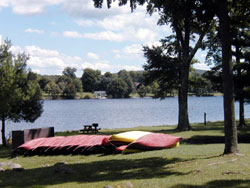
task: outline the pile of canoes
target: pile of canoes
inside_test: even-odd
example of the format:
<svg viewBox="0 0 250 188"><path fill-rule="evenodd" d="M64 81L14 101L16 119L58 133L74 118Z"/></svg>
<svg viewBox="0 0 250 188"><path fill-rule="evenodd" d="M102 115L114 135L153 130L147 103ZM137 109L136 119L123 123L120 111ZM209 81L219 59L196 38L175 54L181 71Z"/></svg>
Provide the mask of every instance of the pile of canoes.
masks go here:
<svg viewBox="0 0 250 188"><path fill-rule="evenodd" d="M167 134L160 133L156 133L141 131L130 131L112 135L85 135L63 136L59 136L44 138L37 138L29 141L21 145L13 151L19 154L28 155L40 155L63 154L87 154L102 153L106 154L115 153L130 153L146 151L164 149L176 147L178 146L181 138Z"/></svg>

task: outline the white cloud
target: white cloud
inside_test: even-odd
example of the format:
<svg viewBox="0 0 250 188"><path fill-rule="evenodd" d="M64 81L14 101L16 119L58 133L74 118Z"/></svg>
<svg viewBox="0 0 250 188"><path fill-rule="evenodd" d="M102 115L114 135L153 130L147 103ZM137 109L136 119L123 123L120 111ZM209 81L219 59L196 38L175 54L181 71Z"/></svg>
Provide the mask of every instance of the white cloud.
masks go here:
<svg viewBox="0 0 250 188"><path fill-rule="evenodd" d="M8 7L8 0L1 0L0 3L0 10L3 8Z"/></svg>
<svg viewBox="0 0 250 188"><path fill-rule="evenodd" d="M104 2L104 4L103 8L99 9L95 8L94 5L93 0L85 0L83 4L83 1L81 0L69 0L65 2L63 6L63 10L72 16L77 17L89 18L94 19L102 19L106 17L122 14L130 12L130 10L129 6L123 7L118 7L118 3L113 3L113 4L112 8L108 10Z"/></svg>
<svg viewBox="0 0 250 188"><path fill-rule="evenodd" d="M106 11L110 13L106 16L99 15L98 12L94 11L93 14L99 16L99 20L87 18L88 19L73 21L81 26L92 26L96 25L100 27L99 32L87 33L89 32L82 33L75 31L65 31L64 34L65 37L78 38L85 38L97 40L105 40L117 42L131 41L136 42L134 41L139 41L144 43L149 41L152 42L156 41L160 37L160 33L163 27L157 26L158 14L154 14L151 16L146 13L143 7L137 10L132 14L129 7L112 7L111 9ZM87 5L82 5L85 9L90 10L97 10L93 6L93 4L88 1ZM112 14L113 9L122 10L117 14ZM74 3L79 3L79 0L72 2ZM121 11L126 9L130 11Z"/></svg>
<svg viewBox="0 0 250 188"><path fill-rule="evenodd" d="M89 62L85 61L81 66L82 69L89 68L90 68L94 70L101 70L101 72L106 72L111 70L112 68L113 70L113 66L109 64L111 63L105 61L93 63L94 62Z"/></svg>
<svg viewBox="0 0 250 188"><path fill-rule="evenodd" d="M94 5L93 0L84 0L84 4L82 0L12 0L1 0L0 7L10 6L15 14L39 14L44 13L48 6L62 5L62 10L72 16L78 17L83 19L76 19L74 22L78 25L84 27L89 27L97 25L104 30L98 32L92 33L80 33L76 31L66 31L62 34L66 37L77 38L85 38L97 40L104 40L120 42L127 41L139 41L141 42L158 40L159 32L159 28L156 24L158 19L158 14L154 14L151 16L146 13L145 6L138 6L136 10L132 13L128 3L126 6L118 7L118 1L114 2L111 9L107 9L104 2L103 8L99 9L95 8ZM29 29L25 32L33 32L41 34L42 30Z"/></svg>
<svg viewBox="0 0 250 188"><path fill-rule="evenodd" d="M94 22L90 20L75 20L74 22L78 25L82 27L90 27L94 25Z"/></svg>
<svg viewBox="0 0 250 188"><path fill-rule="evenodd" d="M106 40L111 41L120 42L125 40L122 35L118 34L115 33L110 31L106 31L94 33L82 33L82 34L78 32L74 31L64 31L63 34L64 37L73 38L84 38L96 40Z"/></svg>
<svg viewBox="0 0 250 188"><path fill-rule="evenodd" d="M141 68L136 66L123 65L117 64L113 65L108 61L104 60L100 60L99 55L92 53L88 53L87 56L89 57L93 57L90 62L86 61L82 58L77 56L71 56L63 54L55 50L42 49L42 48L32 45L34 46L27 46L23 47L17 46L12 46L11 51L16 54L24 52L30 56L30 58L27 63L28 67L29 67L35 72L42 74L56 74L61 75L64 68L68 67L74 67L78 70L77 75L79 78L82 74L82 69L89 68L97 70L101 70L103 72L111 71L116 72L122 69L131 70L141 70Z"/></svg>
<svg viewBox="0 0 250 188"><path fill-rule="evenodd" d="M86 38L96 40L106 40L110 41L119 42L125 41L125 39L122 35L122 34L111 32L113 31L102 31L104 32L90 33L85 33L81 36L84 38Z"/></svg>
<svg viewBox="0 0 250 188"><path fill-rule="evenodd" d="M19 14L39 14L43 13L46 6L57 5L65 1L66 0L1 0L0 6L1 8L1 5L7 7L5 6L10 6L12 9L14 13Z"/></svg>
<svg viewBox="0 0 250 188"><path fill-rule="evenodd" d="M96 40L106 40L119 42L128 41L139 41L143 42L150 41L152 42L159 39L160 32L165 26L161 27L157 26L157 22L159 17L158 14L154 14L151 16L148 14L146 14L146 6L138 6L136 10L132 13L128 3L126 6L118 6L118 1L114 2L111 9L106 9L106 1L101 9L95 8L92 0L86 0L86 3L84 3L80 0L72 0L64 3L63 10L69 13L70 15L78 17L83 17L83 20L79 19L74 22L81 26L87 27L95 25L99 26L104 30L99 32L93 33L82 33L74 38L88 38Z"/></svg>
<svg viewBox="0 0 250 188"><path fill-rule="evenodd" d="M99 56L97 54L90 52L87 54L88 57L92 59L97 60L99 59Z"/></svg>
<svg viewBox="0 0 250 188"><path fill-rule="evenodd" d="M123 70L124 69L128 71L136 71L143 70L142 67L136 66L125 65L120 67L122 68L119 70Z"/></svg>
<svg viewBox="0 0 250 188"><path fill-rule="evenodd" d="M135 39L139 40L140 41L155 41L156 39L156 33L152 32L152 30L148 29L140 28L140 29L136 31L134 35Z"/></svg>
<svg viewBox="0 0 250 188"><path fill-rule="evenodd" d="M0 35L0 45L2 45L2 35Z"/></svg>
<svg viewBox="0 0 250 188"><path fill-rule="evenodd" d="M80 70L81 70L81 66L84 61L83 60L83 59L77 56L69 56L61 53L55 50L42 49L42 48L35 46L26 46L22 48L23 47L17 46L12 46L11 50L16 54L24 52L30 56L30 58L27 63L28 65L32 70L37 72L41 74L61 74L64 68L69 66L70 67L74 67Z"/></svg>
<svg viewBox="0 0 250 188"><path fill-rule="evenodd" d="M125 58L133 59L137 59L137 60L139 59L143 61L144 60L143 55L143 48L141 44L133 44L129 46L125 46L123 49L119 50L113 50L113 52L115 55L114 57L118 59Z"/></svg>
<svg viewBox="0 0 250 188"><path fill-rule="evenodd" d="M104 31L92 33L80 33L76 31L64 31L63 34L64 37L73 38L81 38L97 40L105 40L115 42L123 42L128 41L132 42L137 41L143 42L148 41L155 41L156 37L156 34L151 31L147 29L140 29L136 30L129 30L122 32Z"/></svg>
<svg viewBox="0 0 250 188"><path fill-rule="evenodd" d="M157 26L156 25L158 18L157 14L155 14L151 16L145 13L147 12L143 11L137 11L136 9L134 13L129 12L126 14L115 15L115 16L104 18L104 19L97 22L100 26L107 30L117 31L124 30L130 28L149 28L153 29Z"/></svg>
<svg viewBox="0 0 250 188"><path fill-rule="evenodd" d="M128 55L133 55L131 54L138 55L142 55L142 45L136 44L131 44L133 45L124 47L123 52Z"/></svg>
<svg viewBox="0 0 250 188"><path fill-rule="evenodd" d="M30 33L42 34L45 32L43 30L35 29L34 29L29 28L24 31Z"/></svg>
<svg viewBox="0 0 250 188"><path fill-rule="evenodd" d="M83 35L75 31L64 31L63 34L64 37L73 38L83 38Z"/></svg>

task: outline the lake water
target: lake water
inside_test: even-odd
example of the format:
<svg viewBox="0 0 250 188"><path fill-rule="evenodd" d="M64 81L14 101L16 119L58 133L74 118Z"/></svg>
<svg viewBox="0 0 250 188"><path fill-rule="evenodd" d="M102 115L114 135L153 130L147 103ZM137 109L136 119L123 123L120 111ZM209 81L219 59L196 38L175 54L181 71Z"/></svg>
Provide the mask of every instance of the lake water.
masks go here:
<svg viewBox="0 0 250 188"><path fill-rule="evenodd" d="M100 100L96 99L90 100L48 100L44 101L44 111L42 116L33 123L27 123L23 122L19 123L14 123L10 121L6 121L6 136L8 137L12 130L28 129L33 128L47 127L54 126L56 132L70 130L79 130L83 128L83 125L95 123L98 123L102 129L107 128L111 129L114 128L124 128L140 126L169 125L176 125L178 121L178 100L175 96L174 98L167 98L163 100L147 98L131 99L110 99ZM191 123L204 121L204 111L207 115L207 121L212 121L223 120L223 97L189 97L189 119ZM245 105L245 118L250 118L250 105ZM235 106L236 110L236 118L238 118L238 102Z"/></svg>

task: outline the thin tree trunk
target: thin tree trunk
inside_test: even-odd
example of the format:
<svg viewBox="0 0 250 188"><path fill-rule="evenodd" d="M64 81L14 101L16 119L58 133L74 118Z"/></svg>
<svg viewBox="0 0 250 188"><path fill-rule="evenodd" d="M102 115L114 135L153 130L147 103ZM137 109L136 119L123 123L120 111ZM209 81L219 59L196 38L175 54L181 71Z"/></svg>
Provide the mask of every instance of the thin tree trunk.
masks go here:
<svg viewBox="0 0 250 188"><path fill-rule="evenodd" d="M189 121L188 112L188 75L189 69L185 69L183 66L183 69L180 70L180 85L181 85L178 92L179 111L178 121L178 125L177 129L181 131L191 130L189 129L191 129Z"/></svg>
<svg viewBox="0 0 250 188"><path fill-rule="evenodd" d="M244 99L240 98L239 103L239 126L242 127L246 126L245 122L244 113Z"/></svg>
<svg viewBox="0 0 250 188"><path fill-rule="evenodd" d="M239 47L236 43L235 47L236 55L235 53L236 60L237 66L238 64L237 72L237 76L239 81L238 81L236 89L238 89L239 101L239 125L240 127L244 127L246 124L245 125L244 112L244 99L243 95L244 96L242 92L244 87L244 83L243 85L241 81L242 79L242 77L240 65L241 61L240 63L240 52Z"/></svg>
<svg viewBox="0 0 250 188"><path fill-rule="evenodd" d="M2 145L5 146L6 146L6 142L5 133L5 120L3 117L1 121L2 121L2 131L1 129L2 137Z"/></svg>
<svg viewBox="0 0 250 188"><path fill-rule="evenodd" d="M225 145L224 154L235 153L239 152L238 151L237 131L235 118L234 97L234 91L233 74L232 69L233 71L232 60L232 52L231 50L232 38L230 34L230 24L229 20L227 7L228 3L227 0L216 0L217 14L218 12L219 19L219 23L220 35L222 43L222 51L223 81L224 104L224 121L225 141Z"/></svg>

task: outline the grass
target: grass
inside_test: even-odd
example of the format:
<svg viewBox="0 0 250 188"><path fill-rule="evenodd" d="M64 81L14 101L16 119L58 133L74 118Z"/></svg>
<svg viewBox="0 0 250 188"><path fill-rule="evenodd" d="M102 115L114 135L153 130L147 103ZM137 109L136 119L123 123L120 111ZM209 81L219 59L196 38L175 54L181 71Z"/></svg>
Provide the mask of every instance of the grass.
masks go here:
<svg viewBox="0 0 250 188"><path fill-rule="evenodd" d="M93 93L89 92L77 92L75 99L91 99L95 98L95 95ZM51 96L47 93L46 92L42 92L42 99L45 100L51 100ZM63 99L60 97L58 97L58 99Z"/></svg>
<svg viewBox="0 0 250 188"><path fill-rule="evenodd" d="M179 147L170 149L138 153L126 155L119 154L117 155L66 155L38 156L26 157L20 156L11 158L10 148L0 148L0 163L10 161L21 164L26 169L21 172L8 171L0 172L0 187L9 188L20 187L27 188L34 187L39 188L48 187L52 188L63 187L71 187L102 188L107 185L109 185L115 188L128 187L132 184L134 188L159 188L166 187L175 188L228 187L245 188L250 186L250 162L249 158L250 154L250 122L248 122L248 127L239 129L240 145L239 143L240 155L221 155L224 149L223 136L223 122L208 122L206 126L202 124L192 124L193 130L185 132L176 132L173 126L163 126L141 127L126 129L107 129L103 130L98 134L112 134L124 131L133 130L142 130L155 132L168 133L183 137L183 142ZM55 164L62 161L65 162L65 167L76 171L72 174L61 174L55 173ZM65 133L57 133L57 135L69 135L78 134L78 132L69 132Z"/></svg>

